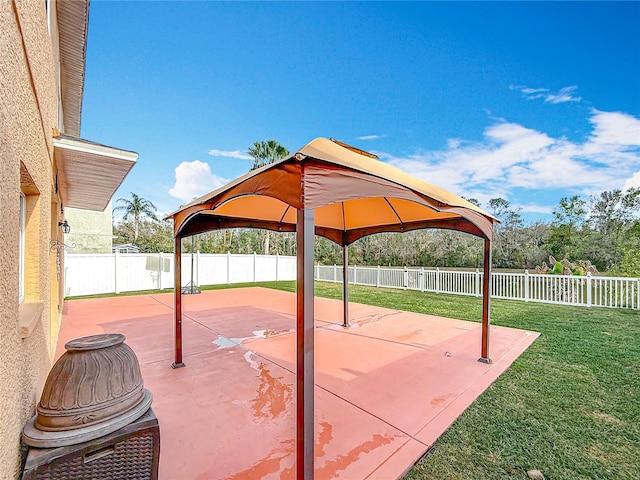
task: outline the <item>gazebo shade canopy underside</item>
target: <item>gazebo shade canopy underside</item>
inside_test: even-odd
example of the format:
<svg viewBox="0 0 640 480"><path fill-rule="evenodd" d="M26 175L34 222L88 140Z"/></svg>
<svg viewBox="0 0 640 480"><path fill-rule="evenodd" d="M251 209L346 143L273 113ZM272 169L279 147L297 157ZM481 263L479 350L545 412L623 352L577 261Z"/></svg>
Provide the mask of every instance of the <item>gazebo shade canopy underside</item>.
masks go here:
<svg viewBox="0 0 640 480"><path fill-rule="evenodd" d="M347 245L369 234L384 232L401 232L424 228L442 228L462 231L490 240L492 236L492 224L497 220L481 209L458 196L409 175L394 167L324 138L318 138L287 158L250 172L230 183L189 203L170 215L174 222L174 236L183 237L221 228L248 227L287 232L296 231L297 209L314 209L315 233L342 245Z"/></svg>

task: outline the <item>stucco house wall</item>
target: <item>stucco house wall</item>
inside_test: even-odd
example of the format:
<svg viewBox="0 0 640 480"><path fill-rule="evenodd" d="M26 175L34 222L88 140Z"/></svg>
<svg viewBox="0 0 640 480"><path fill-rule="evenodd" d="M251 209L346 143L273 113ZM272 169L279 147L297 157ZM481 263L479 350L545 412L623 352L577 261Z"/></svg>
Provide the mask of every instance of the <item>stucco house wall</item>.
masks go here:
<svg viewBox="0 0 640 480"><path fill-rule="evenodd" d="M110 201L109 204L105 210L101 212L70 208L65 208L65 217L71 228L70 233L65 236L66 243L75 247L67 251L70 253L111 253L112 240L113 236L112 231L112 206Z"/></svg>
<svg viewBox="0 0 640 480"><path fill-rule="evenodd" d="M18 478L22 462L21 433L25 423L34 413L55 354L62 312L63 298L65 244L69 243L60 226L70 206L98 211L96 223L111 230L110 199L136 161L139 154L79 138L84 80L89 1L83 0L0 0L0 172L0 215L4 222L0 232L0 369L0 480ZM106 161L111 167L105 174L103 166Z"/></svg>
<svg viewBox="0 0 640 480"><path fill-rule="evenodd" d="M53 48L47 27L45 3L28 0L5 0L0 3L0 92L0 182L0 217L5 225L0 230L0 271L3 277L0 290L0 478L16 478L20 467L20 436L23 425L33 413L51 364L60 314L57 277L51 266L55 266L55 253L50 253L50 241L58 235L57 221L60 210L53 180L53 128L58 128L58 114L56 76ZM24 287L24 302L19 301L20 203L21 191L26 197L26 221Z"/></svg>

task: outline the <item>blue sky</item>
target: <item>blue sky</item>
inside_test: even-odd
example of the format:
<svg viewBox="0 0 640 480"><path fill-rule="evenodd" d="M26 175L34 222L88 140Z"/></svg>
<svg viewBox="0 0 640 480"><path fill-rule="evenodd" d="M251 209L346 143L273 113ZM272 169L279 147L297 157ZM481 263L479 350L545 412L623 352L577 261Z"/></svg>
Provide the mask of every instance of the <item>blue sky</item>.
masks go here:
<svg viewBox="0 0 640 480"><path fill-rule="evenodd" d="M585 196L607 190L640 185L640 2L497 2L445 2L441 3L387 2L112 2L91 0L82 127L82 138L138 152L139 160L113 199L128 197L131 191L151 201L164 213L247 172L251 164L245 151L256 140L276 139L292 152L319 136L335 138L375 153L384 161L460 195L478 198L485 207L490 198L502 197L521 209L527 220L546 219L561 197L577 194Z"/></svg>

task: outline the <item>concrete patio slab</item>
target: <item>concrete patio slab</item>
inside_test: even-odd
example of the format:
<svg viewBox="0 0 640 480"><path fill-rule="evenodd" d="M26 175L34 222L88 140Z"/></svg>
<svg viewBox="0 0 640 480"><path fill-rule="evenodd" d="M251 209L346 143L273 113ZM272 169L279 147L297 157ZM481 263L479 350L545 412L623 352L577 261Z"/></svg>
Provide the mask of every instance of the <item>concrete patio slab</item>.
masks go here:
<svg viewBox="0 0 640 480"><path fill-rule="evenodd" d="M199 479L295 479L295 294L260 288L237 288L183 296L184 368L173 370L173 293L66 301L58 346L58 356L64 352L64 343L72 338L106 332L123 333L138 357L146 387L154 394L152 406L160 422L161 438L160 478L164 480ZM342 328L342 302L316 297L315 479L396 479L415 463L451 423L538 337L537 333L492 326L490 365L477 362L480 348L480 324L350 303L351 329Z"/></svg>

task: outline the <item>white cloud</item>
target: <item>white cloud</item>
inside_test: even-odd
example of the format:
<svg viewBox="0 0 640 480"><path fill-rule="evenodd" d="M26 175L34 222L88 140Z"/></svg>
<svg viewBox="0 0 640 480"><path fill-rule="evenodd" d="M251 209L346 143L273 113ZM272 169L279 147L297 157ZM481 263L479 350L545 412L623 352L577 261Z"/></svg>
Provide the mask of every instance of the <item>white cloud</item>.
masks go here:
<svg viewBox="0 0 640 480"><path fill-rule="evenodd" d="M517 208L519 207L523 213L533 213L552 214L554 207L550 206L541 205L533 203L528 203L530 204L518 205L514 206Z"/></svg>
<svg viewBox="0 0 640 480"><path fill-rule="evenodd" d="M216 149L211 149L207 154L218 157L227 157L245 160L250 160L253 158L246 153L239 150L227 151Z"/></svg>
<svg viewBox="0 0 640 480"><path fill-rule="evenodd" d="M213 190L229 182L228 180L211 172L210 164L197 160L190 162L183 162L175 168L175 185L169 190L169 194L174 197L186 202L190 201L194 198Z"/></svg>
<svg viewBox="0 0 640 480"><path fill-rule="evenodd" d="M531 88L527 87L511 86L510 88L514 90L521 90L521 92L527 95L533 95L548 91L548 89L542 88Z"/></svg>
<svg viewBox="0 0 640 480"><path fill-rule="evenodd" d="M628 146L640 146L640 119L624 113L618 112L603 112L594 110L590 120L594 127L594 131L591 139L592 143L601 144Z"/></svg>
<svg viewBox="0 0 640 480"><path fill-rule="evenodd" d="M381 138L383 138L383 136L379 135L366 135L358 137L357 136L357 140L366 141L371 140L375 140Z"/></svg>
<svg viewBox="0 0 640 480"><path fill-rule="evenodd" d="M546 88L532 88L525 86L510 86L509 89L519 91L529 100L538 99L543 99L544 102L554 104L570 102L580 102L582 98L573 94L577 91L577 86L569 86L561 88L558 92L554 93Z"/></svg>
<svg viewBox="0 0 640 480"><path fill-rule="evenodd" d="M590 119L594 132L583 142L573 142L563 137L555 138L545 133L518 124L501 121L487 128L481 141L471 142L452 138L444 150L418 153L401 158L381 153L381 158L411 174L464 196L478 198L484 205L488 199L498 197L510 199L518 188L518 196L524 203L522 211L548 213L548 207L536 207L533 203L526 206L527 198L542 191L558 190L570 194L590 194L618 188L627 188L640 183L640 119L618 112L602 112L593 110ZM541 198L542 202L555 203L556 198Z"/></svg>
<svg viewBox="0 0 640 480"><path fill-rule="evenodd" d="M622 190L625 191L631 188L640 188L640 171L638 171L630 178L624 183Z"/></svg>
<svg viewBox="0 0 640 480"><path fill-rule="evenodd" d="M455 149L459 147L463 144L464 141L461 139L453 138L447 140L447 147L451 149Z"/></svg>
<svg viewBox="0 0 640 480"><path fill-rule="evenodd" d="M544 99L545 102L555 104L559 103L572 102L578 102L582 100L582 98L574 95L574 93L577 88L576 86L563 87L557 94L550 93L545 96Z"/></svg>

